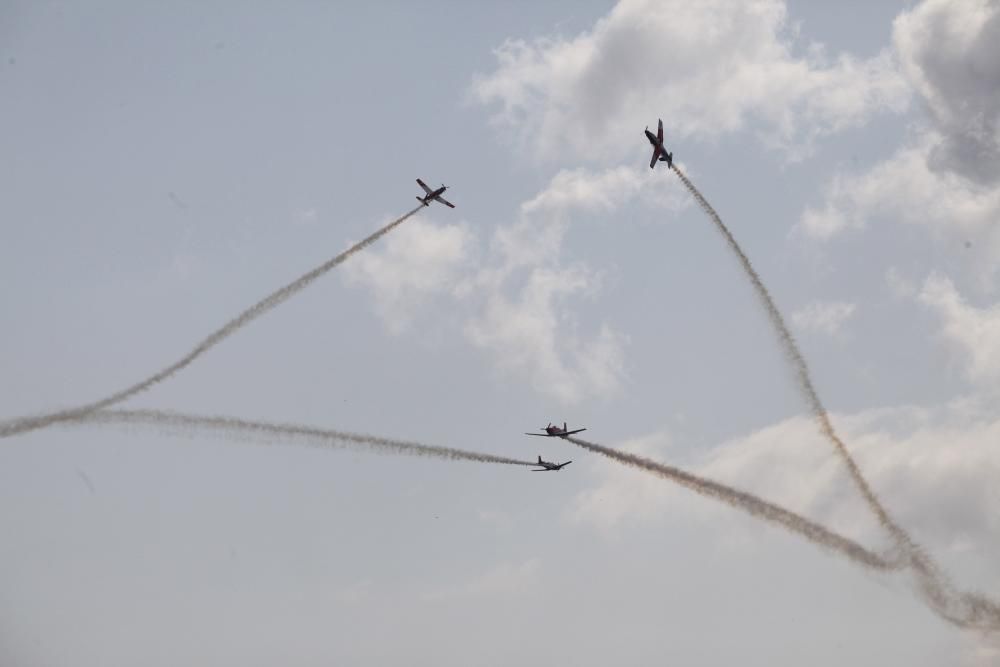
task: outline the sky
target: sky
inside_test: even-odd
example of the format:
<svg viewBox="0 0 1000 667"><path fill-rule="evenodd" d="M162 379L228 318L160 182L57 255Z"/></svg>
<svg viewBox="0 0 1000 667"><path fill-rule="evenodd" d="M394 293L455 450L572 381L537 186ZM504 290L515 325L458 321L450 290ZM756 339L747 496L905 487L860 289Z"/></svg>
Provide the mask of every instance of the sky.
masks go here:
<svg viewBox="0 0 1000 667"><path fill-rule="evenodd" d="M551 421L585 428L589 440L655 459L760 495L879 551L891 546L810 414L755 294L720 236L672 171L648 167L650 147L641 130L663 118L667 148L738 239L793 330L832 421L888 510L962 589L1000 599L1000 447L1000 3L986 0L821 3L802 0L555 2L538 3L0 3L0 421L76 406L109 395L165 367L239 312L416 206L416 179L447 186L454 210L432 205L162 383L120 406L303 424L525 459L574 460L558 474L529 475L526 468L343 449L326 450L191 429L66 423L4 439L0 455L0 663L23 666L170 665L602 665L606 664L979 666L1000 664L999 636L954 628L930 611L907 573L875 573L746 514L560 441L523 436Z"/></svg>

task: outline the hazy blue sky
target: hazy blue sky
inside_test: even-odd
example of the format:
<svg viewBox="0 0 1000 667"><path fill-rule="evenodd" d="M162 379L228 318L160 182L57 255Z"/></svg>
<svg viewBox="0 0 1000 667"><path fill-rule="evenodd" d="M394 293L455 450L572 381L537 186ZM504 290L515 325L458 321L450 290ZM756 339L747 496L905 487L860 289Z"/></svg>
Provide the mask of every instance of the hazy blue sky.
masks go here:
<svg viewBox="0 0 1000 667"><path fill-rule="evenodd" d="M527 458L575 461L558 475L529 475L523 468L254 444L162 432L66 426L3 440L0 460L0 663L22 666L354 664L481 665L995 665L999 640L955 630L924 607L907 576L878 576L746 516L560 442L522 436L551 420L589 427L586 435L759 493L879 549L886 545L834 454L813 425L753 294L722 241L671 172L651 169L643 127L663 118L669 149L740 240L794 329L834 420L887 505L963 587L1000 597L1000 409L1000 4L986 0L868 2L623 0L614 2L476 3L0 3L0 419L72 406L106 395L157 371L239 311L416 205L416 178L447 185L455 210L434 206L130 405L304 423Z"/></svg>

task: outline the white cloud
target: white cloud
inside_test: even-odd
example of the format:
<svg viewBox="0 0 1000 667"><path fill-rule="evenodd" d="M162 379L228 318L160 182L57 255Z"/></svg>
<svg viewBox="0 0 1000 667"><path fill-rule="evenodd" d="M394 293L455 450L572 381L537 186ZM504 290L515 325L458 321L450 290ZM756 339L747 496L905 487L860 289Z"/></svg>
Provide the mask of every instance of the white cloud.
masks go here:
<svg viewBox="0 0 1000 667"><path fill-rule="evenodd" d="M463 333L470 343L488 353L497 369L526 379L540 393L567 404L592 396L606 397L617 393L624 377L624 349L628 338L601 321L585 327L574 313L573 306L595 298L601 287L601 274L578 261L568 266L562 262L561 249L570 223L569 212L583 209L605 214L637 198L665 202L675 192L638 170L621 167L604 171L577 170L560 172L543 191L522 206L516 222L496 228L485 257L473 262L474 238L464 225L438 225L412 220L388 237L383 247L363 253L345 267L346 280L371 287L378 312L392 331L402 331L413 316L436 295L449 298L448 307L463 322Z"/></svg>
<svg viewBox="0 0 1000 667"><path fill-rule="evenodd" d="M623 346L626 339L606 325L601 326L597 334L589 338L579 335L574 321L560 305L567 297L595 290L596 277L581 269L565 269L535 268L530 273L524 286L516 298L512 299L500 289L487 296L487 304L483 313L469 322L465 331L473 343L492 352L501 369L529 377L535 389L568 404L590 395L606 396L617 391L623 372Z"/></svg>
<svg viewBox="0 0 1000 667"><path fill-rule="evenodd" d="M806 208L798 227L805 235L818 240L829 239L846 230L864 228L873 218L924 226L936 237L949 236L970 244L973 237L979 251L971 260L985 282L991 281L997 270L996 256L1000 255L1000 60L1000 4L977 0L928 0L900 15L894 23L894 44L903 71L927 109L926 127L920 128L904 148L863 174L838 174L827 188L822 206Z"/></svg>
<svg viewBox="0 0 1000 667"><path fill-rule="evenodd" d="M792 313L793 324L801 330L805 331L822 333L831 336L835 335L841 332L845 323L855 314L856 304L844 302L823 302L815 301Z"/></svg>
<svg viewBox="0 0 1000 667"><path fill-rule="evenodd" d="M634 149L641 136L638 129L655 121L649 109L671 109L666 122L667 137L692 136L708 139L743 128L750 117L761 121L765 141L798 158L816 137L863 123L871 114L884 109L900 112L908 103L909 89L887 52L865 61L846 55L828 59L820 45L811 45L803 56L792 55L795 46L784 3L776 0L743 3L720 0L693 3L682 0L622 0L590 30L570 39L508 40L497 50L498 68L475 82L471 95L481 103L501 106L494 122L513 130L516 137L538 157L548 158L570 152L584 159L606 159Z"/></svg>
<svg viewBox="0 0 1000 667"><path fill-rule="evenodd" d="M661 479L625 466L611 465L599 458L590 468L599 475L600 480L596 485L577 494L568 510L568 518L575 523L592 524L606 534L611 534L621 524L648 521L663 513L672 499L676 499L684 493ZM666 460L670 449L671 438L668 432L657 432L614 445L619 449L658 460Z"/></svg>
<svg viewBox="0 0 1000 667"><path fill-rule="evenodd" d="M560 170L544 190L521 206L523 213L548 212L567 212L574 209L593 212L611 213L631 201L638 199L661 208L677 210L689 203L690 199L674 179L664 177L664 173L630 166L619 167L596 171L583 168Z"/></svg>
<svg viewBox="0 0 1000 667"><path fill-rule="evenodd" d="M981 184L1000 184L1000 4L986 0L928 0L901 15L894 21L894 42L905 73L925 103L939 136L928 157L935 170L951 170Z"/></svg>
<svg viewBox="0 0 1000 667"><path fill-rule="evenodd" d="M465 225L438 225L415 219L409 221L385 239L382 252L361 253L344 265L344 275L349 282L367 285L373 291L378 311L392 331L399 332L405 329L415 310L423 300L436 293L460 290L463 273L468 269L474 250L474 237Z"/></svg>
<svg viewBox="0 0 1000 667"><path fill-rule="evenodd" d="M560 253L570 222L569 213L582 210L607 214L635 199L661 197L653 191L665 187L634 168L620 167L599 171L581 169L560 171L543 191L522 205L518 221L497 229L491 244L491 261L484 264L470 283L486 305L467 322L465 333L474 344L490 352L500 370L526 377L536 390L567 404L592 396L606 397L617 393L624 377L624 348L628 338L603 322L584 334L567 304L598 295L602 276L579 261L565 267ZM520 288L512 294L509 287L519 282Z"/></svg>
<svg viewBox="0 0 1000 667"><path fill-rule="evenodd" d="M874 217L885 218L905 224L923 225L937 233L964 235L972 233L986 234L992 244L1000 244L1000 188L985 188L951 172L934 172L927 161L937 135L927 134L917 144L900 150L890 158L863 174L841 174L835 177L826 192L824 205L818 208L808 208L803 215L799 228L808 236L820 240L825 240L849 228L861 229Z"/></svg>
<svg viewBox="0 0 1000 667"><path fill-rule="evenodd" d="M901 407L834 416L834 422L873 488L898 521L948 566L961 574L960 585L985 585L988 592L1000 589L993 556L1000 548L1000 514L990 510L1000 504L1000 488L995 484L1000 472L1000 417L989 400L962 399L940 408ZM688 468L698 474L755 493L877 549L890 544L861 500L842 463L811 419L797 416L717 446ZM668 500L672 508L688 494L664 480L619 466L604 466L597 485L577 495L570 507L571 517L605 532L625 522L649 522L661 517ZM663 443L669 438L658 433L623 444L622 449L639 452L659 460L668 460ZM734 519L740 517L722 505L702 502L697 506Z"/></svg>
<svg viewBox="0 0 1000 667"><path fill-rule="evenodd" d="M981 309L969 305L948 278L936 273L927 278L917 298L923 303L936 311L943 321L943 336L961 351L966 360L966 374L969 380L992 386L1000 379L1000 304Z"/></svg>

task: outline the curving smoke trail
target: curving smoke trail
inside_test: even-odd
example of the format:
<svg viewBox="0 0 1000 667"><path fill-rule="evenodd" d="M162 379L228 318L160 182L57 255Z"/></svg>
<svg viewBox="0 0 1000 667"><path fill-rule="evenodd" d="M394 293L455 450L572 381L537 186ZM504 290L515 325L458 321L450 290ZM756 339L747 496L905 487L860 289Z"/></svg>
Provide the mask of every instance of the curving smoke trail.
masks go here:
<svg viewBox="0 0 1000 667"><path fill-rule="evenodd" d="M980 594L957 591L938 570L928 566L926 561L908 556L901 558L889 558L875 553L859 544L799 515L747 492L741 491L650 459L569 436L565 439L581 447L622 463L656 475L690 489L701 495L714 498L763 520L782 526L816 544L842 554L857 564L879 571L899 570L908 567L913 569L919 591L933 611L947 621L960 628L994 632L1000 631L1000 604Z"/></svg>
<svg viewBox="0 0 1000 667"><path fill-rule="evenodd" d="M203 432L208 432L230 438L252 439L269 444L294 444L326 448L359 448L386 453L511 465L534 466L532 462L495 455L415 442L293 424L250 420L221 416L199 416L167 411L139 409L135 410L101 410L70 418L67 422L96 425L143 426L190 435Z"/></svg>
<svg viewBox="0 0 1000 667"><path fill-rule="evenodd" d="M822 433L832 444L846 466L853 481L881 526L887 531L904 554L917 579L918 587L930 606L945 619L961 627L1000 630L1000 605L980 595L958 592L944 573L902 527L895 522L864 477L859 467L835 429L812 381L808 365L782 315L749 259L717 213L677 165L673 164L671 168L720 232L746 274L778 337L782 350L792 366L799 387Z"/></svg>
<svg viewBox="0 0 1000 667"><path fill-rule="evenodd" d="M725 240L746 274L778 337L781 348L792 367L799 387L824 436L831 442L846 465L851 477L880 524L908 554L919 550L910 537L891 517L861 472L856 462L835 430L813 384L807 363L775 302L745 253L720 217L682 171L674 164L671 168L708 216Z"/></svg>
<svg viewBox="0 0 1000 667"><path fill-rule="evenodd" d="M806 518L751 494L638 455L607 447L570 436L565 439L583 448L624 464L646 471L690 489L703 496L714 498L755 517L781 526L820 546L845 555L853 561L874 570L887 571L900 569L906 566L906 561L884 557Z"/></svg>
<svg viewBox="0 0 1000 667"><path fill-rule="evenodd" d="M46 414L13 419L0 423L0 439L45 427L56 423L77 419L99 410L115 405L144 391L175 374L190 364L196 359L255 319L276 307L355 254L373 243L419 211L424 206L421 205L384 226L369 236L338 255L267 296L235 317L200 342L180 359L145 379L106 397L80 406Z"/></svg>

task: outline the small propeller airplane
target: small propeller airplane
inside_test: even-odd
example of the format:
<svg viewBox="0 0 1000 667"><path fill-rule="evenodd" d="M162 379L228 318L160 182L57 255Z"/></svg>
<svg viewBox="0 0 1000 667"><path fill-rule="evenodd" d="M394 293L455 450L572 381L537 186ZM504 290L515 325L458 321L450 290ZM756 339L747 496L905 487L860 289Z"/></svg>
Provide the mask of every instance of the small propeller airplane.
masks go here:
<svg viewBox="0 0 1000 667"><path fill-rule="evenodd" d="M451 208L455 208L455 206L446 200L441 195L447 190L447 186L442 184L440 188L433 190L425 184L419 177L416 181L425 192L425 196L423 197L418 196L415 198L422 202L424 206L429 206L431 201L437 201Z"/></svg>
<svg viewBox="0 0 1000 667"><path fill-rule="evenodd" d="M547 437L564 437L585 431L587 428L582 428L570 431L567 428L566 421L561 428L557 425L553 425L550 423L543 429L545 433L524 433L527 435Z"/></svg>
<svg viewBox="0 0 1000 667"><path fill-rule="evenodd" d="M667 152L663 144L663 126L662 119L658 119L658 130L655 136L646 126L645 133L646 137L653 146L653 152L650 164L651 169L655 167L657 161L666 161L668 168L672 166L672 153Z"/></svg>
<svg viewBox="0 0 1000 667"><path fill-rule="evenodd" d="M532 469L532 471L558 471L573 461L570 461L562 463L545 462L539 454L537 464L541 468Z"/></svg>

